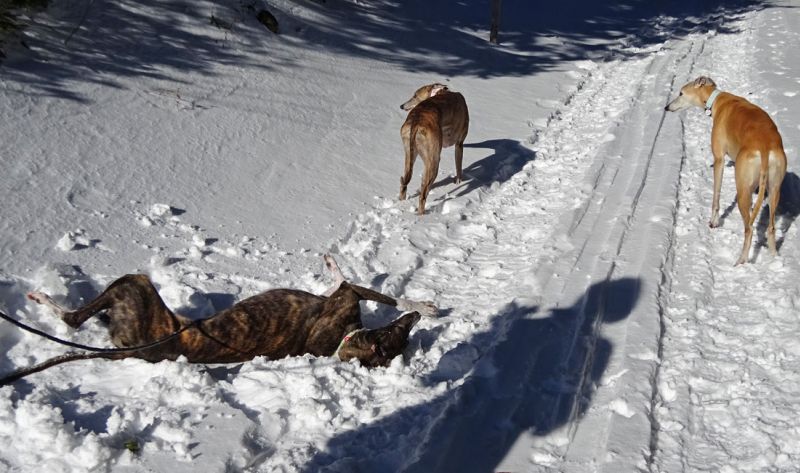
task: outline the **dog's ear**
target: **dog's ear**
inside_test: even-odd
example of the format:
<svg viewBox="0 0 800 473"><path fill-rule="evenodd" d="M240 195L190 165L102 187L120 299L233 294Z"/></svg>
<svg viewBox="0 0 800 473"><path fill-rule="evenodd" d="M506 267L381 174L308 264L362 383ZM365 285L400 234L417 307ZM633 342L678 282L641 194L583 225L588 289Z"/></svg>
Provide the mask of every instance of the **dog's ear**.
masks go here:
<svg viewBox="0 0 800 473"><path fill-rule="evenodd" d="M716 87L716 85L714 81L709 77L705 76L700 76L693 82L693 86L696 88L706 86L711 86Z"/></svg>
<svg viewBox="0 0 800 473"><path fill-rule="evenodd" d="M437 83L432 85L430 93L430 95L428 96L432 97L444 91L445 91L449 90L447 86L442 84Z"/></svg>

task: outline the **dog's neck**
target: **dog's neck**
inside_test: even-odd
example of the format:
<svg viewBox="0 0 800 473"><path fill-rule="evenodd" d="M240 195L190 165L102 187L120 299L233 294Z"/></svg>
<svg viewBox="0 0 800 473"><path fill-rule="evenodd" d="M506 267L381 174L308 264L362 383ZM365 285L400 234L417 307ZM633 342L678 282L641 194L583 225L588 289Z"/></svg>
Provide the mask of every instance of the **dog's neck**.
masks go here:
<svg viewBox="0 0 800 473"><path fill-rule="evenodd" d="M717 98L722 92L722 91L716 88L710 93L710 94L708 98L705 103L705 110L710 111L708 112L712 111L712 108Z"/></svg>
<svg viewBox="0 0 800 473"><path fill-rule="evenodd" d="M359 332L366 330L366 329L362 327L348 332L342 339L332 356L334 358L339 359L339 353L344 344L348 342L352 337L354 335Z"/></svg>

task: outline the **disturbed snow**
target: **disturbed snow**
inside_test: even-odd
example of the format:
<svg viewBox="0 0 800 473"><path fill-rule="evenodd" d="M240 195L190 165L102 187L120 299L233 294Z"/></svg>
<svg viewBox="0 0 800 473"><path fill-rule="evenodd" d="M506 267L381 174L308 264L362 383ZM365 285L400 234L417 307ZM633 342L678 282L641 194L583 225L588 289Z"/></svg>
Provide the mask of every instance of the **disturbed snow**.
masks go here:
<svg viewBox="0 0 800 473"><path fill-rule="evenodd" d="M0 463L8 471L566 471L793 471L800 462L800 432L794 422L800 409L800 343L796 342L800 245L794 220L800 212L800 189L795 169L800 126L800 62L792 53L800 41L800 14L790 8L728 10L683 20L662 14L636 34L622 37L608 51L528 74L453 76L452 85L466 95L472 116L464 184L453 185L451 149L443 153L442 171L424 218L414 216L414 199L400 203L393 199L401 163L398 105L431 75L409 72L397 63L302 47L336 31L322 7L275 1L300 28L268 47L255 27L243 20L233 32L208 26L206 19L227 13L212 2L199 2L200 19L177 2L120 2L90 10L85 29L68 48L56 33L78 13L51 11L47 25L31 29L30 50L17 50L3 67L2 140L8 168L0 183L4 195L0 295L5 311L61 337L96 346L107 338L95 321L74 332L23 297L28 290L44 290L69 305L79 305L124 272L149 273L169 307L198 318L270 287L296 287L320 293L328 286L319 255L330 250L350 279L394 295L436 301L442 313L417 325L406 353L381 370L309 356L220 367L134 360L81 362L52 369L0 390L0 436L6 440ZM780 255L772 258L759 242L750 265L731 267L741 243L741 218L731 205L720 229L707 229L711 191L709 119L697 110L669 116L662 108L684 82L700 74L712 75L723 89L745 96L770 112L783 134L789 165L779 220ZM63 348L0 325L3 373L63 353ZM145 24L171 19L175 30L160 24L161 37L109 65L98 52L125 44L123 34L93 45L91 33L110 35L121 20L120 31L146 31ZM366 304L365 324L377 327L395 316L390 310ZM195 57L157 56L161 48L178 48L191 36ZM734 202L733 169L725 169L722 204ZM162 58L143 67L131 59L144 55ZM336 3L341 22L350 8L370 8Z"/></svg>

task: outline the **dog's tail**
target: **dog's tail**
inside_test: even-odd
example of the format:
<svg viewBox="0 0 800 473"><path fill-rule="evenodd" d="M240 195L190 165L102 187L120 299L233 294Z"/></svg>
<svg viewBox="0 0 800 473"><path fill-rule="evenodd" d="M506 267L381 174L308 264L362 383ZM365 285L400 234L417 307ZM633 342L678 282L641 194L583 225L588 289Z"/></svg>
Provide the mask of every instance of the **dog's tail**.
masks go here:
<svg viewBox="0 0 800 473"><path fill-rule="evenodd" d="M410 158L413 160L416 155L416 142L417 130L418 126L416 121L414 121L411 126L410 133L409 146L408 144L409 150L408 150Z"/></svg>
<svg viewBox="0 0 800 473"><path fill-rule="evenodd" d="M769 149L761 149L759 152L761 156L760 157L759 188L756 201L750 217L749 226L752 227L756 221L766 194L767 180L769 157Z"/></svg>

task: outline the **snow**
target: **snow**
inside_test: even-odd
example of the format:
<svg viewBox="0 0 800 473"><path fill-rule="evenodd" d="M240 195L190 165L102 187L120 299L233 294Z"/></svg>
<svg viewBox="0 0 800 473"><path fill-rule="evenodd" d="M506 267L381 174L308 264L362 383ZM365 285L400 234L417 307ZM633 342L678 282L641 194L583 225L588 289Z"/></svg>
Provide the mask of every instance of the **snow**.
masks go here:
<svg viewBox="0 0 800 473"><path fill-rule="evenodd" d="M321 294L329 286L320 255L332 252L347 278L401 298L436 301L441 314L419 321L404 355L378 370L311 356L207 366L185 362L82 361L61 365L0 389L0 471L258 471L339 471L792 472L800 462L800 344L796 341L798 304L800 184L796 172L800 116L799 12L791 2L697 6L692 2L613 4L571 0L535 10L524 2L504 2L499 47L487 43L489 2L296 1L230 2L163 0L55 2L24 34L26 47L12 45L0 70L1 234L0 309L49 333L93 346L108 344L107 331L96 321L73 331L24 295L40 289L67 306L80 306L123 273L147 272L171 309L200 318L271 287L294 287ZM670 115L662 109L685 81L708 74L725 90L746 97L769 112L781 129L789 163L779 209L777 258L765 251L763 214L749 265L733 267L743 237L731 167L722 178L722 227L709 230L711 187L710 121L699 109ZM416 199L396 201L402 163L400 106L420 84L441 81L465 95L472 117L464 155L466 181L455 186L452 149L445 150L426 216L416 216ZM4 323L0 327L0 374L64 353L65 349ZM267 5L282 25L277 37L254 20L254 10ZM396 312L365 303L365 325L385 325ZM422 164L417 163L412 189L418 185Z"/></svg>

